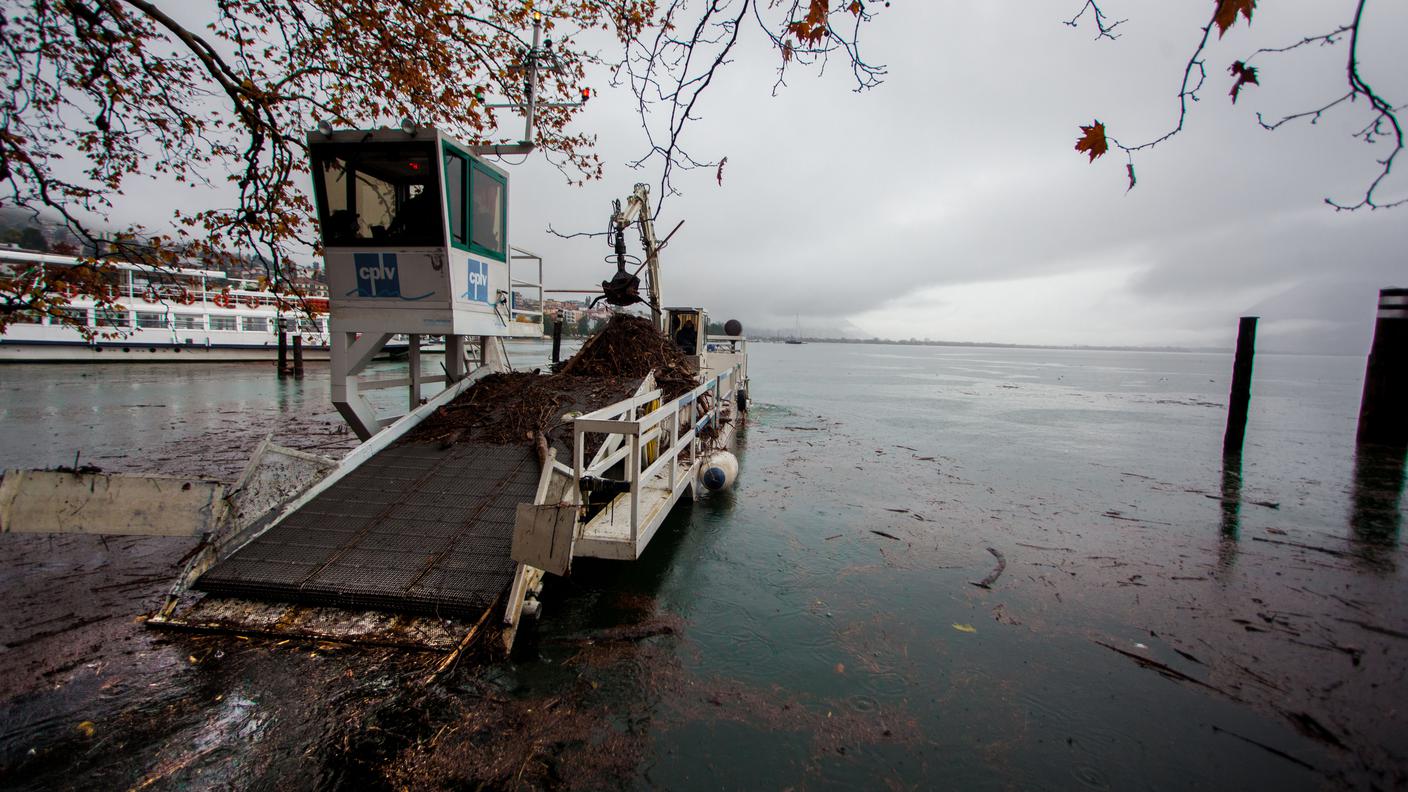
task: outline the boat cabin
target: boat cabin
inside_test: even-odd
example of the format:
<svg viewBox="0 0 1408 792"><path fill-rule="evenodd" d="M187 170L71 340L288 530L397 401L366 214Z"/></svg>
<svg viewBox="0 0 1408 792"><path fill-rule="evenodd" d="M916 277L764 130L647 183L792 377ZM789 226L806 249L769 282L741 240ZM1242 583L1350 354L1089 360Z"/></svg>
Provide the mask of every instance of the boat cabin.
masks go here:
<svg viewBox="0 0 1408 792"><path fill-rule="evenodd" d="M361 390L406 385L412 409L426 398L421 386L450 385L465 377L470 348L465 339L475 339L477 365L498 367L503 361L493 357L493 337L541 337L542 258L510 246L508 232L509 175L477 155L473 148L434 128L408 126L396 129L309 132L308 141L316 207L322 236L329 293L332 401L359 436L366 440L394 419L380 415ZM367 364L393 337L404 334L409 338L410 376L405 380L358 381ZM424 336L444 337L443 377L421 376L420 343Z"/></svg>
<svg viewBox="0 0 1408 792"><path fill-rule="evenodd" d="M435 129L415 126L409 132L398 129L309 133L308 140L317 210L324 245L334 330L470 336L540 336L538 321L515 321L508 224L509 175L473 153L470 147Z"/></svg>

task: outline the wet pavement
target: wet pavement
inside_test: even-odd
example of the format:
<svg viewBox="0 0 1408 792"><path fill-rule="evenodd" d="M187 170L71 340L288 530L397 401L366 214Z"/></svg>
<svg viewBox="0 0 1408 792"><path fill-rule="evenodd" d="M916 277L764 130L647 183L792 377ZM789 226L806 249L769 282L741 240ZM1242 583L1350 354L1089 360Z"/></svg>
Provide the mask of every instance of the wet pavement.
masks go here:
<svg viewBox="0 0 1408 792"><path fill-rule="evenodd" d="M570 578L549 582L540 625L523 636L513 658L466 657L445 681L423 684L433 658L379 650L149 631L138 620L158 604L189 540L0 536L0 589L11 612L0 641L0 785L18 788L763 788L1391 788L1408 784L1405 620L1403 456L1356 455L1352 442L1363 360L1265 355L1258 360L1246 449L1239 465L1219 459L1230 355L761 344L753 346L753 412L743 438L737 489L678 509L637 563L579 562ZM262 434L334 455L353 445L327 404L325 372L280 385L264 366L8 367L0 371L0 444L7 467L71 464L74 453L105 468L233 478Z"/></svg>

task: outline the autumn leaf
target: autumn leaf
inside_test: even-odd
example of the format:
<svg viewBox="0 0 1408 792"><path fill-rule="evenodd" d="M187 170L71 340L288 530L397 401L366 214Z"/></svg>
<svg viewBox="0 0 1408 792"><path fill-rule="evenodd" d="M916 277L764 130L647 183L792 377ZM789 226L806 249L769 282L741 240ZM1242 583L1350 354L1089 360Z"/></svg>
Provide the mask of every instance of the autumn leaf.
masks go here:
<svg viewBox="0 0 1408 792"><path fill-rule="evenodd" d="M1235 104L1242 86L1246 84L1259 85L1256 68L1248 66L1240 60L1234 62L1228 71L1237 78L1230 92L1233 104Z"/></svg>
<svg viewBox="0 0 1408 792"><path fill-rule="evenodd" d="M820 44L827 36L827 26L826 22L829 9L829 0L810 0L807 16L802 20L791 22L788 26L788 31L801 41L814 46Z"/></svg>
<svg viewBox="0 0 1408 792"><path fill-rule="evenodd" d="M1096 119L1091 126L1081 126L1082 136L1075 145L1075 150L1088 153L1091 162L1108 151L1108 143L1106 137L1104 124Z"/></svg>
<svg viewBox="0 0 1408 792"><path fill-rule="evenodd" d="M1127 171L1129 182L1126 192L1127 193L1135 187L1136 183L1136 177L1133 163L1130 161L1127 165Z"/></svg>
<svg viewBox="0 0 1408 792"><path fill-rule="evenodd" d="M1257 0L1215 0L1216 6L1212 21L1219 27L1219 39L1235 23L1237 15L1240 11L1250 25L1252 16Z"/></svg>
<svg viewBox="0 0 1408 792"><path fill-rule="evenodd" d="M716 179L719 186L722 186L722 180L724 167L728 160L728 159L725 155L718 164L716 174Z"/></svg>

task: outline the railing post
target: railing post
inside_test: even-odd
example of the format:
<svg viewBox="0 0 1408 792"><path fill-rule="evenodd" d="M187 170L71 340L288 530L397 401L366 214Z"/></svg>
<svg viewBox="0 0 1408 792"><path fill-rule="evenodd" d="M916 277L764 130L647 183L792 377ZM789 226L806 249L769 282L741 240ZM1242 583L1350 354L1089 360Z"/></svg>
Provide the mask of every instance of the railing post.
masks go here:
<svg viewBox="0 0 1408 792"><path fill-rule="evenodd" d="M691 466L698 459L699 438L699 429L698 425L700 418L700 413L697 393L690 406L690 426L693 432L690 448L691 460Z"/></svg>
<svg viewBox="0 0 1408 792"><path fill-rule="evenodd" d="M679 404L677 400L672 411L670 453L672 457L669 466L669 478L670 492L674 493L677 483L677 470L679 462L678 432L679 426Z"/></svg>
<svg viewBox="0 0 1408 792"><path fill-rule="evenodd" d="M420 342L422 337L418 334L409 334L408 374L410 382L409 387L409 410L414 411L420 405L421 387Z"/></svg>
<svg viewBox="0 0 1408 792"><path fill-rule="evenodd" d="M720 403L722 399L722 375L714 379L714 396L711 407L711 424L717 436L720 430L719 423L720 407Z"/></svg>
<svg viewBox="0 0 1408 792"><path fill-rule="evenodd" d="M575 479L573 483L575 488L580 492L580 483L583 476L584 454L583 433L581 429L574 420L573 427L573 466Z"/></svg>
<svg viewBox="0 0 1408 792"><path fill-rule="evenodd" d="M630 451L628 472L630 485L630 535L634 556L638 535L638 528L639 506L641 482L640 477L641 450L640 435L633 433L630 438Z"/></svg>

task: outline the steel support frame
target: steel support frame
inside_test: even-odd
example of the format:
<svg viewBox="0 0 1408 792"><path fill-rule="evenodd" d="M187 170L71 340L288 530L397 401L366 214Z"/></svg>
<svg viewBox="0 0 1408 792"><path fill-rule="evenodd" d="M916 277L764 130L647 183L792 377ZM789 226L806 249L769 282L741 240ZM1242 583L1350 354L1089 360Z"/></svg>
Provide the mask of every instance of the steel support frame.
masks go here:
<svg viewBox="0 0 1408 792"><path fill-rule="evenodd" d="M421 404L423 384L440 381L445 387L451 387L466 377L469 372L466 359L466 339L462 336L450 336L445 339L444 376L425 376L421 369L421 336L415 333L409 337L408 377L374 381L360 381L358 377L394 336L389 333L334 331L330 333L331 361L331 401L358 437L364 442L402 416L379 417L374 407L366 397L363 391L386 387L406 386L408 411L413 411ZM480 365L489 367L491 371L506 371L507 361L493 343L494 337L480 337Z"/></svg>

